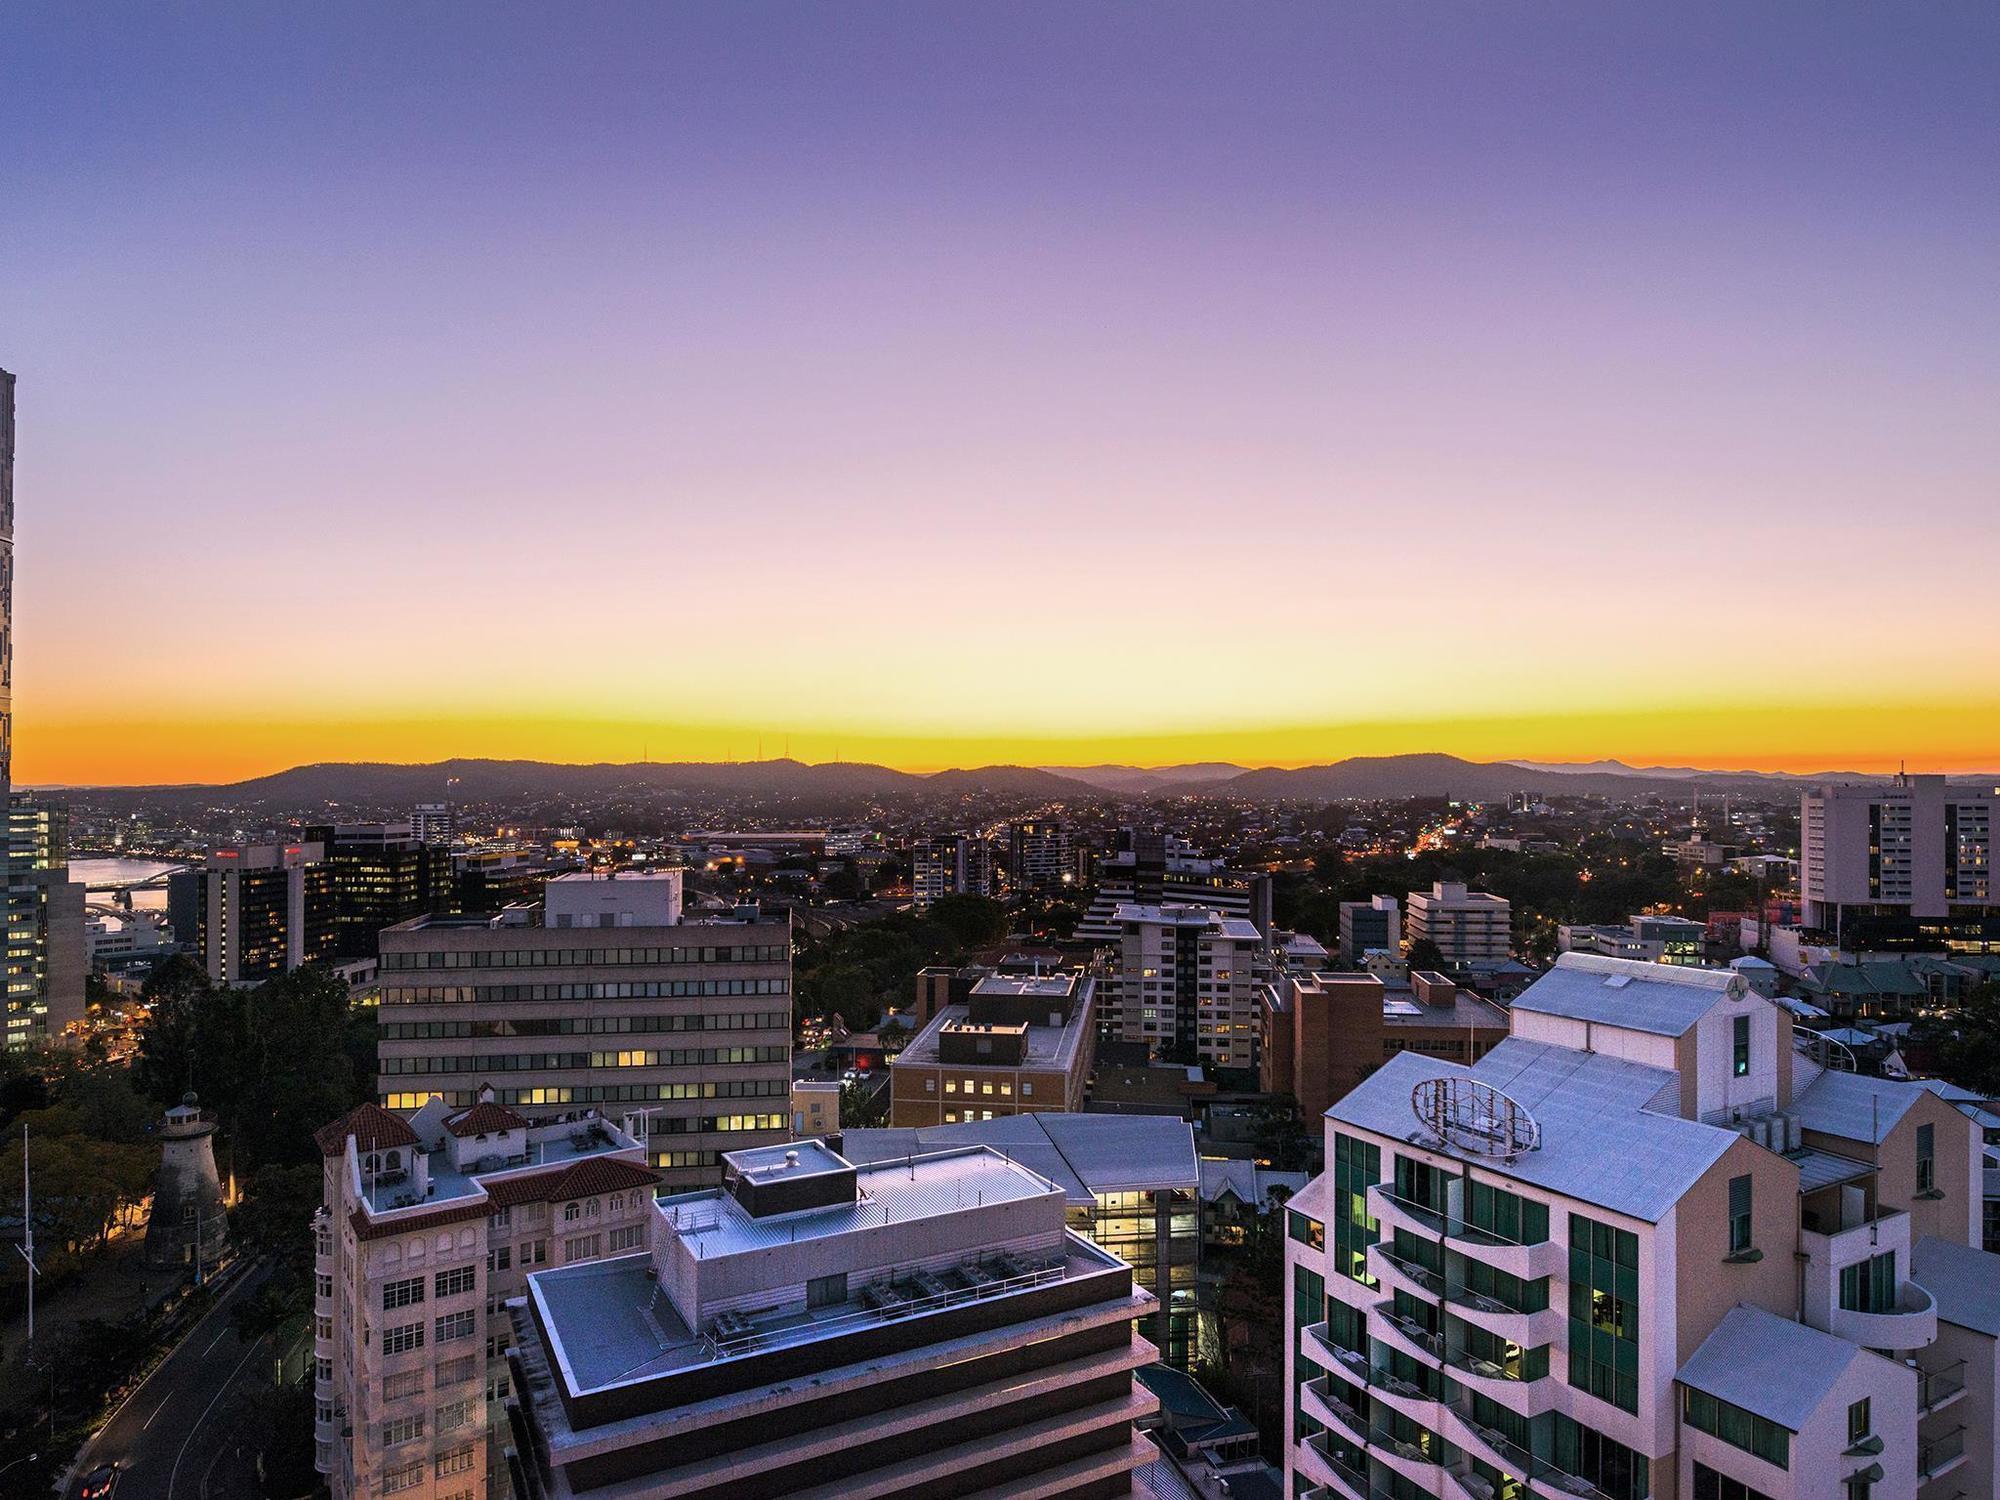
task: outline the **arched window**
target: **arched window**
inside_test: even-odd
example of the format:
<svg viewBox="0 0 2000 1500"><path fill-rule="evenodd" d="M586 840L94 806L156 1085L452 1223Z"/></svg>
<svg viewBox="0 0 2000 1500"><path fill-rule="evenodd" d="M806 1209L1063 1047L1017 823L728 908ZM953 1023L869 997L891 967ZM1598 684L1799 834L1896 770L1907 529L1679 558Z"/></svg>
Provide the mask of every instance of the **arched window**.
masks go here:
<svg viewBox="0 0 2000 1500"><path fill-rule="evenodd" d="M565 1204L563 1215L565 1222L577 1220L581 1215L581 1205L575 1201Z"/></svg>

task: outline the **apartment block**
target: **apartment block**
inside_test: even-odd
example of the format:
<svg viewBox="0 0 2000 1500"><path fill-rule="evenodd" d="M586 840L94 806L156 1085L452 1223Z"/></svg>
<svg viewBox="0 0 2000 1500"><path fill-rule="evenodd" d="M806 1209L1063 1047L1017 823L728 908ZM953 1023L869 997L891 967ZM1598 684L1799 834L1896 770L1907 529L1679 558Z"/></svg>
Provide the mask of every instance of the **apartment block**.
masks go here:
<svg viewBox="0 0 2000 1500"><path fill-rule="evenodd" d="M510 1494L504 1466L495 1466L511 1382L505 1354L512 1334L503 1303L522 1294L529 1273L643 1249L657 1174L644 1165L645 1147L630 1119L617 1125L592 1110L538 1124L493 1102L490 1091L470 1108L456 1109L434 1099L408 1120L367 1103L317 1133L323 1160L323 1203L314 1218L315 1461L336 1500L483 1500Z"/></svg>
<svg viewBox="0 0 2000 1500"><path fill-rule="evenodd" d="M1245 919L1267 934L1272 926L1270 877L1264 873L1231 870L1222 860L1203 857L1184 841L1172 835L1128 829L1118 831L1115 847L1097 861L1092 902L1072 933L1078 941L1115 942L1121 935L1116 912L1121 905L1191 905Z"/></svg>
<svg viewBox="0 0 2000 1500"><path fill-rule="evenodd" d="M939 899L953 895L988 896L993 892L988 844L981 834L950 834L919 841L912 849L912 896L915 907L920 911Z"/></svg>
<svg viewBox="0 0 2000 1500"><path fill-rule="evenodd" d="M714 1183L725 1149L787 1140L790 1126L791 957L789 917L755 914L689 919L682 912L680 871L636 875L566 875L548 881L542 903L485 915L417 918L383 932L378 1057L380 1101L391 1108L414 1109L433 1097L463 1108L489 1083L499 1103L536 1119L585 1106L645 1110L651 1162L673 1187Z"/></svg>
<svg viewBox="0 0 2000 1500"><path fill-rule="evenodd" d="M975 1147L860 1167L816 1142L730 1155L725 1188L661 1200L654 1214L649 1252L535 1275L514 1316L519 1333L511 1463L527 1500L762 1500L766 1497L898 1497L1106 1496L1129 1493L1131 1472L1151 1451L1133 1425L1158 1407L1132 1375L1156 1353L1132 1326L1151 1306L1123 1262L1066 1228L1063 1189L996 1153Z"/></svg>
<svg viewBox="0 0 2000 1500"><path fill-rule="evenodd" d="M208 851L203 867L186 886L193 895L195 944L210 979L223 984L256 984L313 963L331 961L335 955L334 900L331 868L325 863L323 846L315 841L283 844L215 846Z"/></svg>
<svg viewBox="0 0 2000 1500"><path fill-rule="evenodd" d="M1926 1088L1829 1069L1831 1058L1739 974L1569 953L1513 1002L1510 1037L1471 1067L1405 1051L1335 1102L1325 1116L1327 1171L1288 1203L1287 1481L1316 1500L1574 1495L1590 1500L1907 1500L1994 1493L1994 1331L2000 1328L2000 1261L1977 1246L1980 1146L1975 1123Z"/></svg>
<svg viewBox="0 0 2000 1500"><path fill-rule="evenodd" d="M1069 824L1057 821L1030 821L1009 825L1007 845L1007 873L1010 888L1017 891L1040 891L1065 889L1078 884L1078 833Z"/></svg>
<svg viewBox="0 0 2000 1500"><path fill-rule="evenodd" d="M5 881L6 984L4 1006L4 1044L11 1048L51 1044L85 1017L87 960L86 886L68 879L67 808L26 792L14 792L8 800Z"/></svg>
<svg viewBox="0 0 2000 1500"><path fill-rule="evenodd" d="M1426 940L1435 943L1447 968L1507 959L1511 951L1511 906L1506 899L1487 893L1470 891L1464 884L1437 881L1428 892L1410 892L1407 898L1406 937L1411 944Z"/></svg>
<svg viewBox="0 0 2000 1500"><path fill-rule="evenodd" d="M1375 950L1397 955L1401 952L1402 924L1400 903L1393 896L1379 895L1364 901L1344 901L1339 904L1339 952L1343 963L1359 966L1365 954Z"/></svg>
<svg viewBox="0 0 2000 1500"><path fill-rule="evenodd" d="M1902 775L1887 783L1827 784L1804 793L1801 806L1802 888L1805 927L1831 935L1847 951L2000 952L2000 892L1994 881L1994 831L2000 824L2000 790L1956 785L1937 775Z"/></svg>
<svg viewBox="0 0 2000 1500"><path fill-rule="evenodd" d="M945 1003L890 1062L890 1125L912 1127L959 1123L1043 1111L1081 1111L1097 1045L1097 980L1079 973L1016 975L988 973L973 983L963 1003Z"/></svg>
<svg viewBox="0 0 2000 1500"><path fill-rule="evenodd" d="M1199 906L1125 904L1114 912L1119 944L1108 981L1103 1026L1108 1037L1146 1045L1169 1060L1233 1067L1256 1067L1260 1026L1260 988L1273 965L1265 935L1250 920Z"/></svg>

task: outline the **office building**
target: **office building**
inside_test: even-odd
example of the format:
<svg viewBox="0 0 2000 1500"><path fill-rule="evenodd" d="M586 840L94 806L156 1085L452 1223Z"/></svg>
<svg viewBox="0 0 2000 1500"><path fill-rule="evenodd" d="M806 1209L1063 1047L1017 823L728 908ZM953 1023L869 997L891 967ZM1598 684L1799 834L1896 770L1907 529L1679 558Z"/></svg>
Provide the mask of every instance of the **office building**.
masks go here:
<svg viewBox="0 0 2000 1500"><path fill-rule="evenodd" d="M434 1095L463 1108L490 1082L500 1104L535 1118L584 1106L646 1110L651 1160L671 1186L713 1183L726 1148L787 1140L790 1126L791 957L789 917L756 913L692 919L683 916L679 869L636 875L569 874L548 881L542 904L483 915L420 917L381 934L378 1072L382 1104L415 1109Z"/></svg>
<svg viewBox="0 0 2000 1500"><path fill-rule="evenodd" d="M1338 972L1279 977L1260 987L1261 1017L1260 1082L1266 1092L1292 1095L1306 1121L1318 1121L1330 1105L1400 1051L1409 1051L1466 1063L1476 1062L1508 1035L1506 1011L1433 972L1417 971L1393 987L1375 974Z"/></svg>
<svg viewBox="0 0 2000 1500"><path fill-rule="evenodd" d="M1994 883L1994 831L2000 824L2000 792L1991 787L1957 786L1938 775L1901 775L1886 783L1827 784L1803 793L1801 815L1803 925L1831 936L1846 951L2000 952L2000 894Z"/></svg>
<svg viewBox="0 0 2000 1500"><path fill-rule="evenodd" d="M420 844L450 846L455 833L453 812L449 803L443 802L418 803L413 809L410 821L411 836Z"/></svg>
<svg viewBox="0 0 2000 1500"><path fill-rule="evenodd" d="M1011 824L1008 831L1007 873L1010 889L1017 891L1047 891L1071 888L1077 884L1079 839L1075 830L1064 822L1031 821Z"/></svg>
<svg viewBox="0 0 2000 1500"><path fill-rule="evenodd" d="M985 974L972 985L963 1003L944 1004L890 1062L890 1125L915 1127L958 1123L1042 1111L1081 1111L1097 1045L1097 981L1074 972L1044 975Z"/></svg>
<svg viewBox="0 0 2000 1500"><path fill-rule="evenodd" d="M1401 950L1402 922L1399 903L1393 896L1377 895L1366 901L1344 901L1339 904L1339 954L1345 964L1359 966L1365 954L1372 951L1399 954Z"/></svg>
<svg viewBox="0 0 2000 1500"><path fill-rule="evenodd" d="M1121 905L1192 905L1249 921L1264 933L1272 931L1271 878L1265 873L1230 870L1223 861L1201 857L1184 841L1172 835L1128 829L1119 830L1114 848L1098 860L1091 903L1072 934L1079 941L1117 942L1122 934L1116 912Z"/></svg>
<svg viewBox="0 0 2000 1500"><path fill-rule="evenodd" d="M1508 959L1511 951L1511 909L1508 900L1488 893L1469 891L1465 885L1453 882L1436 882L1428 892L1409 892L1407 899L1406 938L1411 945L1427 940L1435 944L1446 968Z"/></svg>
<svg viewBox="0 0 2000 1500"><path fill-rule="evenodd" d="M483 849L453 855L452 863L455 885L454 910L465 913L495 913L511 905L539 903L547 880L561 871L552 868L532 851L513 849Z"/></svg>
<svg viewBox="0 0 2000 1500"><path fill-rule="evenodd" d="M216 846L209 849L203 867L189 884L195 907L194 945L211 980L222 984L256 984L313 963L331 962L335 955L332 871L318 842Z"/></svg>
<svg viewBox="0 0 2000 1500"><path fill-rule="evenodd" d="M1132 1375L1156 1354L1132 1326L1152 1308L1124 1262L1067 1228L1064 1189L993 1151L972 1147L859 1167L817 1142L730 1154L725 1188L664 1199L652 1213L649 1252L535 1274L513 1315L518 1333L512 1462L527 1500L759 1500L763 1497L1077 1497L1122 1495L1151 1450L1134 1427L1158 1408Z"/></svg>
<svg viewBox="0 0 2000 1500"><path fill-rule="evenodd" d="M1068 1227L1132 1266L1135 1280L1158 1303L1139 1327L1168 1363L1187 1369L1199 1353L1196 1291L1202 1242L1198 1197L1202 1173L1190 1124L1175 1117L1041 1113L927 1128L846 1130L839 1136L837 1150L856 1164L886 1163L946 1149L980 1146L994 1150L1065 1189Z"/></svg>
<svg viewBox="0 0 2000 1500"><path fill-rule="evenodd" d="M1170 1061L1237 1067L1256 1066L1260 1026L1260 983L1269 977L1271 959L1265 936L1248 919L1197 906L1125 904L1114 913L1119 938L1102 1025L1112 1039L1143 1044Z"/></svg>
<svg viewBox="0 0 2000 1500"><path fill-rule="evenodd" d="M530 1273L644 1249L655 1181L633 1121L582 1110L536 1125L486 1095L464 1110L433 1100L408 1120L367 1103L317 1132L323 1165L323 1201L313 1220L315 1455L336 1500L495 1500L509 1494L505 1466L492 1461L505 1448L511 1324L502 1304L521 1295Z"/></svg>
<svg viewBox="0 0 2000 1500"><path fill-rule="evenodd" d="M1677 916L1638 914L1624 924L1564 925L1558 928L1558 947L1560 952L1581 952L1648 962L1701 966L1705 961L1707 930L1705 923Z"/></svg>
<svg viewBox="0 0 2000 1500"><path fill-rule="evenodd" d="M5 1043L10 1047L45 1045L63 1038L67 1028L85 1019L85 981L88 968L85 885L67 878L67 808L18 791L8 799L9 824L7 837Z"/></svg>
<svg viewBox="0 0 2000 1500"><path fill-rule="evenodd" d="M2000 1328L2000 1260L1977 1251L1980 1155L1975 1123L1928 1089L1842 1072L1739 974L1570 954L1514 1001L1510 1037L1471 1068L1405 1051L1334 1103L1325 1117L1327 1171L1288 1203L1287 1479L1302 1493L1335 1498L1578 1495L1598 1500L1935 1499L1993 1494L1994 1331Z"/></svg>
<svg viewBox="0 0 2000 1500"><path fill-rule="evenodd" d="M919 841L912 848L912 900L919 912L938 899L955 895L987 897L992 891L988 846L983 836L975 834L948 834Z"/></svg>
<svg viewBox="0 0 2000 1500"><path fill-rule="evenodd" d="M335 952L341 960L378 957L378 936L383 929L422 915L448 915L455 907L454 868L448 847L422 842L408 822L316 826L306 829L306 840L322 845L332 877L335 902Z"/></svg>

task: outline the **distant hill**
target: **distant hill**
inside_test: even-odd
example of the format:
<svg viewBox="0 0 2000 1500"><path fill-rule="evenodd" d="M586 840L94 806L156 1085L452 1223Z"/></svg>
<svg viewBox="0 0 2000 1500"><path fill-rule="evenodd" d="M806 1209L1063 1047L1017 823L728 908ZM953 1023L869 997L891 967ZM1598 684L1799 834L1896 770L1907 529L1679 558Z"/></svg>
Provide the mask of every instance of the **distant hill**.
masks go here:
<svg viewBox="0 0 2000 1500"><path fill-rule="evenodd" d="M1081 767L1052 766L1043 768L1055 776L1076 780L1124 796L1148 796L1166 787L1196 786L1224 780L1243 774L1245 767L1229 762L1203 762L1152 768L1110 764Z"/></svg>

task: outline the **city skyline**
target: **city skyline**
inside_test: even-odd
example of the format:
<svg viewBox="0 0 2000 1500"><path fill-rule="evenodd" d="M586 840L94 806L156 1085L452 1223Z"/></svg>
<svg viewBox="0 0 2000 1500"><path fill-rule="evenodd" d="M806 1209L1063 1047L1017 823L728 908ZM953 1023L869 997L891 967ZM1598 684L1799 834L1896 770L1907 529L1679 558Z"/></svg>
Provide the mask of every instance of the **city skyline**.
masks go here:
<svg viewBox="0 0 2000 1500"><path fill-rule="evenodd" d="M462 17L363 5L268 25L248 6L96 22L60 6L21 6L0 76L0 200L0 365L19 374L17 783L220 782L315 761L750 759L761 753L896 764L1309 763L1383 752L1792 770L1991 770L2000 759L2000 676L1987 631L2000 315L1990 295L2000 207L1982 186L2000 142L1987 92L2000 26L1989 12L1691 8L1654 12L1270 8L1258 14L1008 6L929 26L918 9L596 7L554 23L527 6Z"/></svg>

